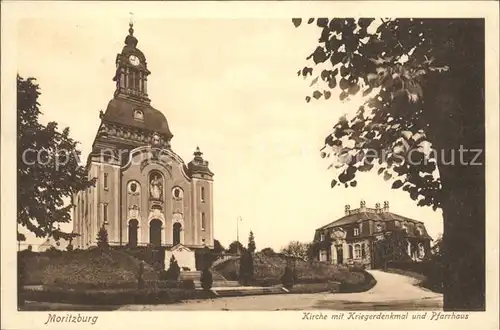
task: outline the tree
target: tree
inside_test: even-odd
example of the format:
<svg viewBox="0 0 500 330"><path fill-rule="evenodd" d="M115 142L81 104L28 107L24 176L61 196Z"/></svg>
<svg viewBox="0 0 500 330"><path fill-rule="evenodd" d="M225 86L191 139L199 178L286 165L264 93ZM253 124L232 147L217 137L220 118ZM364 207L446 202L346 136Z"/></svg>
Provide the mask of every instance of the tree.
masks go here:
<svg viewBox="0 0 500 330"><path fill-rule="evenodd" d="M289 256L293 256L303 258L301 259L308 260L309 258L309 251L311 247L311 243L304 243L297 241L291 241L286 247L282 248L281 252Z"/></svg>
<svg viewBox="0 0 500 330"><path fill-rule="evenodd" d="M250 231L248 245L248 250L250 253L254 253L256 249L256 247L254 235L252 231Z"/></svg>
<svg viewBox="0 0 500 330"><path fill-rule="evenodd" d="M213 278L212 274L208 268L201 270L201 275L200 279L201 285L204 290L209 290L212 286L213 282Z"/></svg>
<svg viewBox="0 0 500 330"><path fill-rule="evenodd" d="M216 254L220 254L225 251L225 249L218 240L214 239L214 245L213 252Z"/></svg>
<svg viewBox="0 0 500 330"><path fill-rule="evenodd" d="M227 252L232 254L241 253L246 250L244 246L238 241L233 241L229 246Z"/></svg>
<svg viewBox="0 0 500 330"><path fill-rule="evenodd" d="M265 255L268 256L270 256L275 255L275 251L271 248L269 247L265 247L267 248L262 249L260 252Z"/></svg>
<svg viewBox="0 0 500 330"><path fill-rule="evenodd" d="M247 285L252 281L254 273L253 257L250 251L249 250L245 250L244 252L243 250L240 260L240 265L239 280L241 284L246 285Z"/></svg>
<svg viewBox="0 0 500 330"><path fill-rule="evenodd" d="M319 72L307 66L298 71L298 75L314 77L311 85L323 85L306 98L307 102L319 98L330 99L333 90L340 90L339 98L344 101L361 92L367 99L353 118L341 117L325 140L321 155L335 160L329 166L339 168L338 177L331 182L331 186L356 187L356 173L375 170L388 181L392 181L392 188L405 190L419 205L442 209L444 222L443 255L446 270L444 284L444 310L485 310L485 228L484 115L484 19L351 19L309 19L308 23L315 22L320 29L319 45L307 59L313 62L312 66L323 65ZM302 19L292 19L294 26L300 26ZM450 160L452 156L456 158L460 157L460 164Z"/></svg>
<svg viewBox="0 0 500 330"><path fill-rule="evenodd" d="M281 278L281 282L285 288L290 289L292 288L297 280L297 276L295 271L291 266L287 264L285 267L284 273Z"/></svg>
<svg viewBox="0 0 500 330"><path fill-rule="evenodd" d="M387 262L392 261L410 261L410 256L408 255L407 244L407 239L405 231L401 230L394 230L390 232L386 232L383 238L374 242L374 258L375 263L383 266L383 268L387 268Z"/></svg>
<svg viewBox="0 0 500 330"><path fill-rule="evenodd" d="M172 255L170 259L170 261L169 268L168 268L166 276L168 280L176 281L179 279L180 273L180 268L176 259L174 255Z"/></svg>
<svg viewBox="0 0 500 330"><path fill-rule="evenodd" d="M56 225L60 223L67 223L71 221L71 212L73 205L65 205L64 198L71 198L75 193L94 185L95 179L89 180L87 170L78 164L80 153L76 148L78 143L69 137L69 128L65 128L62 132L58 132L58 123L50 122L46 126L39 123L39 117L42 113L39 109L38 98L40 94L39 87L34 78L24 79L17 75L18 152L17 156L18 210L18 224L39 237L53 237L56 241L60 238L67 239L77 236L77 234L62 232ZM23 240L23 234L18 233L18 240Z"/></svg>
<svg viewBox="0 0 500 330"><path fill-rule="evenodd" d="M97 243L98 247L103 248L105 248L109 246L108 239L108 233L104 226L104 225L100 227L97 237Z"/></svg>

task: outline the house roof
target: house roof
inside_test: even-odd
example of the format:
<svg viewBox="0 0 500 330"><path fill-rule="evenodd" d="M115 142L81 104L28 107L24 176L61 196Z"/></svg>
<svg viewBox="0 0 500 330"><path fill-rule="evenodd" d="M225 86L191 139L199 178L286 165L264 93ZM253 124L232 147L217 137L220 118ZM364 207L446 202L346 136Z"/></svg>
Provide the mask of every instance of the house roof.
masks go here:
<svg viewBox="0 0 500 330"><path fill-rule="evenodd" d="M354 212L352 211L347 215L339 219L321 227L316 230L318 230L346 225L349 224L359 223L367 220L382 221L390 221L397 220L403 222L411 222L421 224L423 224L423 222L409 218L390 212L385 211L381 212L374 209L367 209L364 211Z"/></svg>

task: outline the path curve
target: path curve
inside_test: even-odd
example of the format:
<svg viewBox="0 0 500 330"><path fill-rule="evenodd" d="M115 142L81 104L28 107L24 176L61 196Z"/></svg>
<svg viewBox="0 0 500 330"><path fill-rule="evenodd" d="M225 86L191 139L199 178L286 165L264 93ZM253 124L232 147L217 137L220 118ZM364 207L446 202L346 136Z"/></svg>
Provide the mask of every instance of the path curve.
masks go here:
<svg viewBox="0 0 500 330"><path fill-rule="evenodd" d="M192 300L174 304L162 305L130 305L122 306L119 310L309 310L313 309L336 310L409 310L442 309L442 295L417 286L417 280L408 276L375 270L371 270L370 272L378 282L372 289L365 292L355 293L342 293L290 294L232 297L204 300Z"/></svg>

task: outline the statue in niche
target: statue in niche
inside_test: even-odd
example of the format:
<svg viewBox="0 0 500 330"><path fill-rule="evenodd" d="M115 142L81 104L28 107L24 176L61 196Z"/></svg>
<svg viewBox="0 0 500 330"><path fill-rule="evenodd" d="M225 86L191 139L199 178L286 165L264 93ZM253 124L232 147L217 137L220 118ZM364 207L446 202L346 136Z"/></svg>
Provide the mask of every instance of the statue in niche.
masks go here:
<svg viewBox="0 0 500 330"><path fill-rule="evenodd" d="M158 174L154 174L151 176L150 189L150 194L152 199L161 200L162 196L162 179L160 175Z"/></svg>

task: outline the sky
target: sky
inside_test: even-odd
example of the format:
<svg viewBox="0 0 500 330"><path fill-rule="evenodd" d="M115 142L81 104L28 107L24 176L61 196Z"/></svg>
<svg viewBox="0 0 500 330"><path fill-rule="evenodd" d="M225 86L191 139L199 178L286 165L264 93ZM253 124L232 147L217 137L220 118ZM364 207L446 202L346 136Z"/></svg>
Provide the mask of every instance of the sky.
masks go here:
<svg viewBox="0 0 500 330"><path fill-rule="evenodd" d="M343 104L337 98L306 103L304 97L312 92L309 81L297 77L297 71L307 64L305 58L314 50L320 30L314 26L294 27L290 19L157 19L134 17L134 34L139 40L138 46L145 54L151 74L148 79L148 92L152 105L166 116L173 134L172 149L188 163L192 158L195 147L199 146L214 173L214 237L226 247L237 237L237 220L240 215L239 240L246 244L249 231L253 231L258 250L267 247L280 249L292 240L307 242L312 241L315 229L343 216L346 203L355 209L363 199L369 208L389 200L391 211L424 222L430 235L435 239L442 231L442 213L427 207L418 207L406 192L390 189L391 182L386 182L374 172L359 174L357 188L330 188L330 182L338 174L319 156L324 140L339 117L356 109L362 100L357 98ZM36 77L42 92L39 100L43 114L42 122L57 121L61 128L69 127L73 138L79 141L84 160L89 152L99 124L99 110L104 110L113 96L115 85L113 81L116 54L121 52L128 29L128 19L113 19L97 16L92 19L71 19L70 14L67 19L24 19L18 26L17 51L17 69L22 77ZM27 243L39 244L39 240L29 236ZM72 230L71 224L61 228Z"/></svg>

